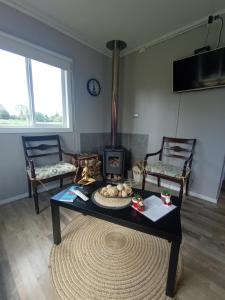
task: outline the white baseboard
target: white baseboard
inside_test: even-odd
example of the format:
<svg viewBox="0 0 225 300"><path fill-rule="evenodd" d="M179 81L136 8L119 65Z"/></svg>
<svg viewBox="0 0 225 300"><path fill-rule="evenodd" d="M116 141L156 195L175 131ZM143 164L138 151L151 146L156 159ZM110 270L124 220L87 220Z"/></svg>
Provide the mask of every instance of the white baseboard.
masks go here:
<svg viewBox="0 0 225 300"><path fill-rule="evenodd" d="M0 206L6 204L28 197L28 192L26 193L21 194L11 197L0 200ZM49 191L50 190L51 190L60 186L59 185L58 183L47 183L49 184L45 184ZM39 193L44 192L47 190L43 187L40 187L38 190ZM64 184L66 184L70 182L69 180L64 179Z"/></svg>
<svg viewBox="0 0 225 300"><path fill-rule="evenodd" d="M205 195L199 194L191 191L190 190L189 195L200 199L205 200L212 203L217 204L217 201L219 201L215 198L209 197Z"/></svg>
<svg viewBox="0 0 225 300"><path fill-rule="evenodd" d="M172 190L175 191L179 191L179 186L173 185L175 184L170 184L166 182L163 182L161 179L161 186ZM147 176L146 181L147 182L152 183L157 185L157 179L149 178Z"/></svg>
<svg viewBox="0 0 225 300"><path fill-rule="evenodd" d="M200 199L205 200L212 203L216 204L217 203L217 199L200 194L190 191L189 190L189 195ZM175 191L179 191L179 187L177 184L177 186L173 184L169 184L165 182L162 181L161 184L162 187L168 188ZM150 178L146 178L146 180L147 182L157 184L157 180L155 179Z"/></svg>
<svg viewBox="0 0 225 300"><path fill-rule="evenodd" d="M15 196L0 200L0 205L6 204L12 202L28 197L28 193L24 193ZM190 190L189 195L215 204L217 203L217 199L209 197L205 195L199 194L191 191ZM163 182L161 184L162 187L168 188L175 191L179 191L179 187L174 185L175 184L170 184ZM48 189L51 190L57 187L58 187L58 183L50 183L48 184L47 185ZM155 179L146 178L146 180L147 182L157 184L157 180ZM39 187L39 192L43 192L47 190L42 187L40 189ZM69 183L69 179L68 182L64 182L67 183ZM66 181L68 180L64 180Z"/></svg>
<svg viewBox="0 0 225 300"><path fill-rule="evenodd" d="M25 193L21 194L11 197L0 200L0 205L8 204L8 203L16 201L21 199L24 198L28 197L28 193Z"/></svg>

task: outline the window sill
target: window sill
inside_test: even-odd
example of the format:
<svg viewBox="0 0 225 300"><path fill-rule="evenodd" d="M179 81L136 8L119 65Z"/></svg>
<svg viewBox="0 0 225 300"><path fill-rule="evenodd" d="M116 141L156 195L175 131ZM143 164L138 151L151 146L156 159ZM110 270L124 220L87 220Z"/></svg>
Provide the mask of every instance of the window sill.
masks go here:
<svg viewBox="0 0 225 300"><path fill-rule="evenodd" d="M0 134L7 133L7 134L24 133L41 133L58 132L73 132L73 129L71 128L54 128L50 127L40 128L36 127L32 128L12 128L13 127L5 128L7 127L3 128L0 127Z"/></svg>

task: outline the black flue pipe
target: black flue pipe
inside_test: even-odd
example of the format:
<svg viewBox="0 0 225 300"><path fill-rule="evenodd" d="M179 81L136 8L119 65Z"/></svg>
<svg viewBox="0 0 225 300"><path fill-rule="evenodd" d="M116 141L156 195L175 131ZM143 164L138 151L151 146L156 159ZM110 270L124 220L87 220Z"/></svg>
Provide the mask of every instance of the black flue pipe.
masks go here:
<svg viewBox="0 0 225 300"><path fill-rule="evenodd" d="M116 148L117 146L117 136L118 116L118 97L119 77L119 65L120 51L126 48L127 44L123 41L117 40L112 40L106 43L106 47L112 51L113 52L112 59L112 93L111 114L111 144L112 148Z"/></svg>

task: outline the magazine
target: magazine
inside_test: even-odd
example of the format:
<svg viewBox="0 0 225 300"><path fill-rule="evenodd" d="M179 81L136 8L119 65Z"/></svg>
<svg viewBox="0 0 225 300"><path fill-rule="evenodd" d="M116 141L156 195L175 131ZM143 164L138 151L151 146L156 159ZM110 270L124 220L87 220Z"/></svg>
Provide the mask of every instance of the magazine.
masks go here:
<svg viewBox="0 0 225 300"><path fill-rule="evenodd" d="M59 201L65 202L69 202L72 203L78 196L74 193L75 189L76 191L77 189L82 191L83 187L82 187L78 185L74 185L65 190L53 196L52 199Z"/></svg>

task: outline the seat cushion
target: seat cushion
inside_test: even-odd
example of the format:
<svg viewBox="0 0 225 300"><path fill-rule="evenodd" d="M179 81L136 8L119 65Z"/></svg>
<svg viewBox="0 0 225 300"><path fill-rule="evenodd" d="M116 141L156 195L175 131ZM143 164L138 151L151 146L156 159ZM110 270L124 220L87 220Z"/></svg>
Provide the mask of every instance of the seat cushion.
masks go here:
<svg viewBox="0 0 225 300"><path fill-rule="evenodd" d="M157 161L147 164L146 169L147 172L161 174L168 176L177 178L181 178L182 177L183 167L181 167L173 165L160 161ZM190 171L190 170L188 167L186 170L186 177Z"/></svg>
<svg viewBox="0 0 225 300"><path fill-rule="evenodd" d="M47 165L40 167L35 167L36 180L41 180L68 173L77 171L76 170L76 167L73 165L62 161L58 163L53 165ZM31 175L31 171L29 167L27 170L30 179L34 179Z"/></svg>

